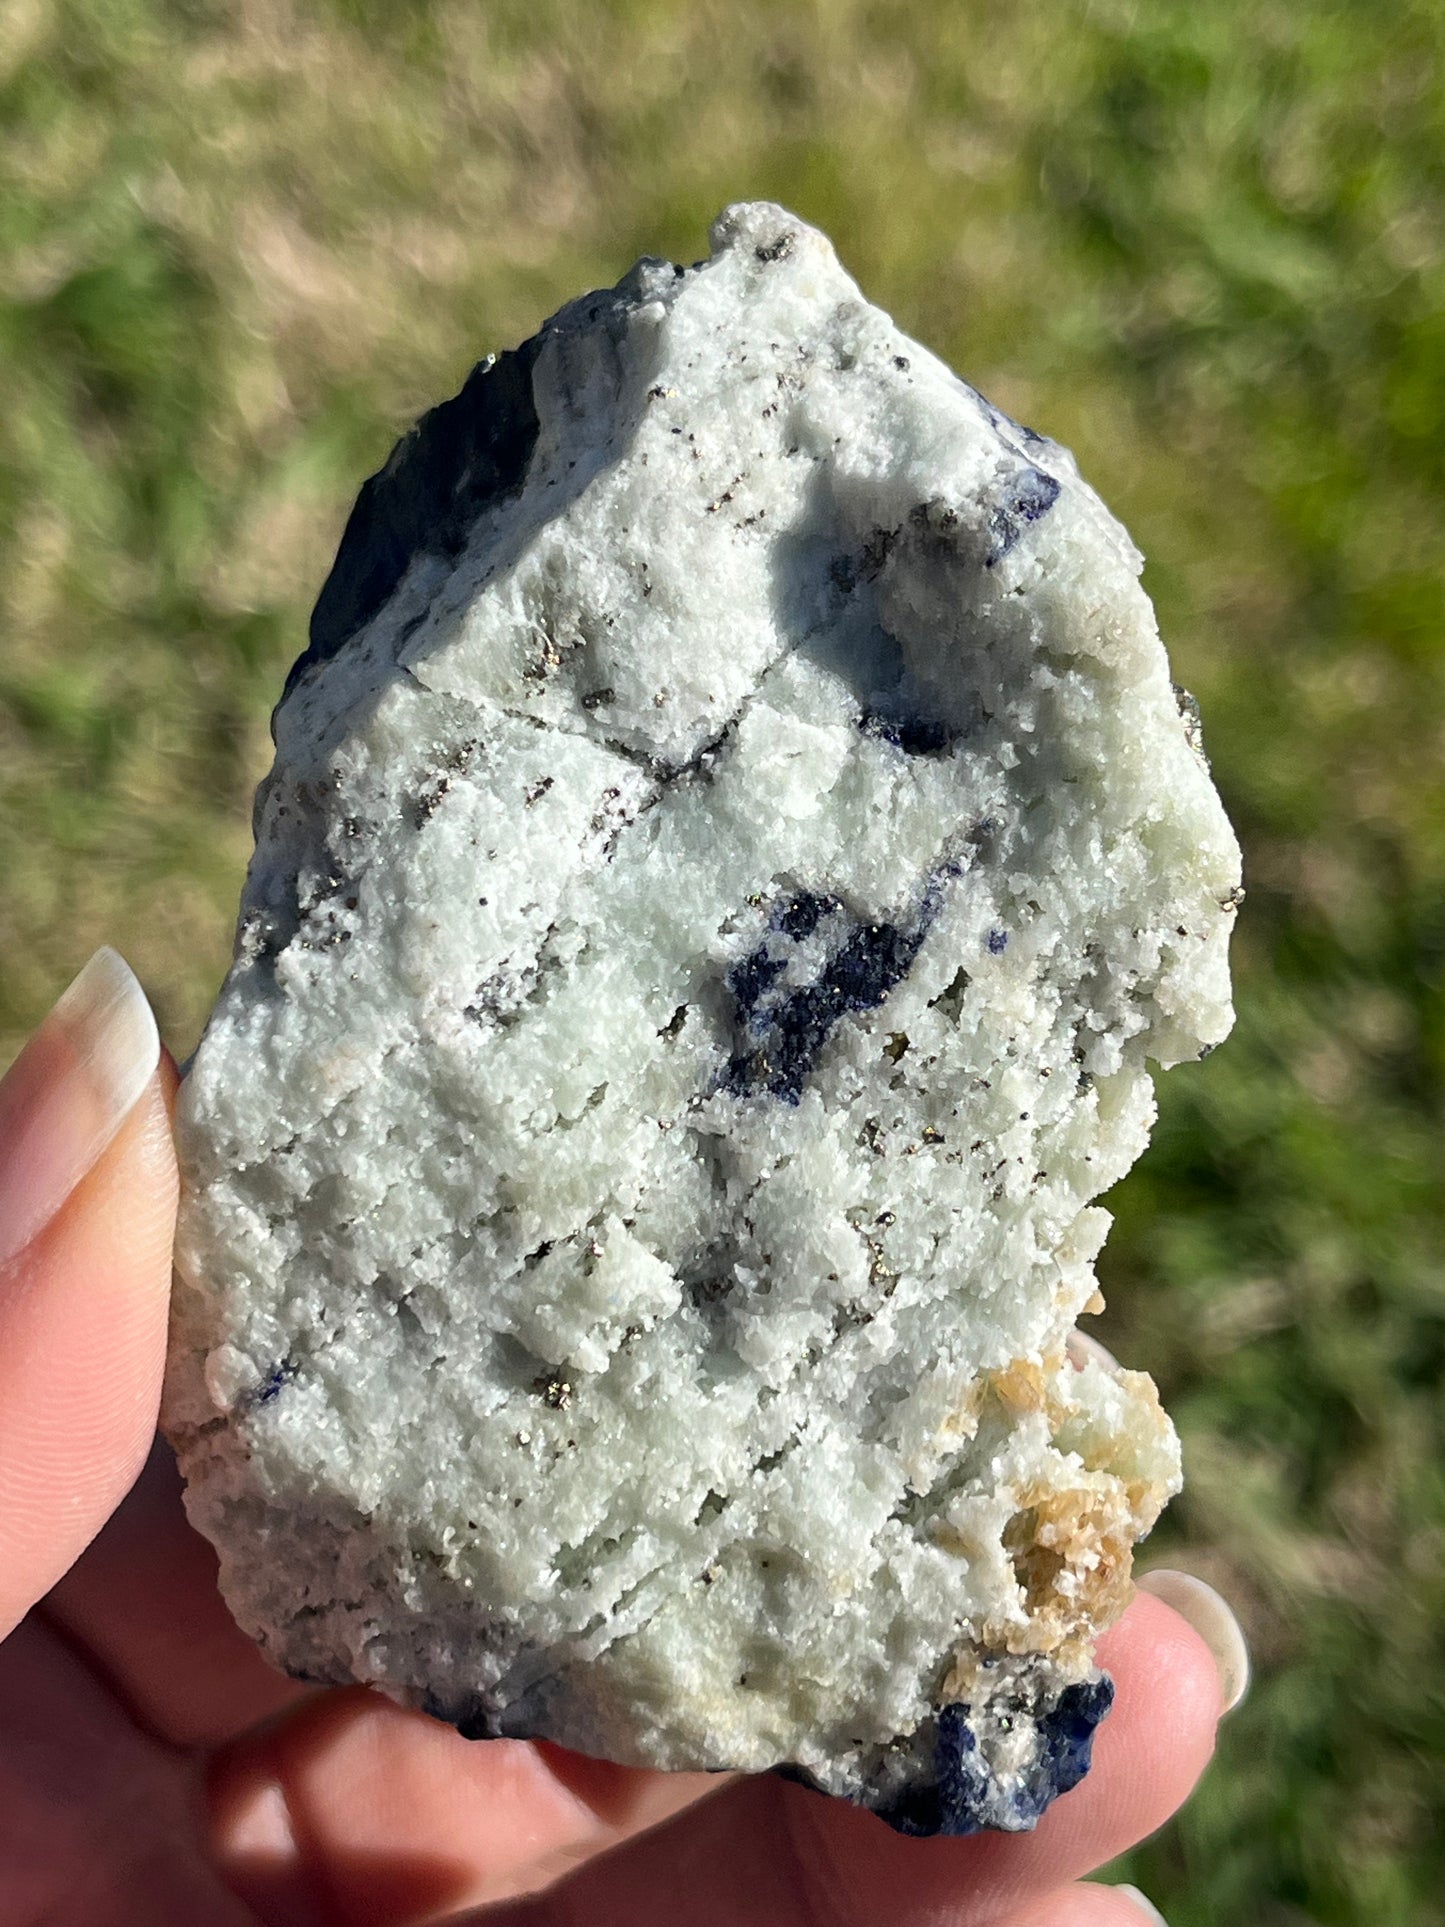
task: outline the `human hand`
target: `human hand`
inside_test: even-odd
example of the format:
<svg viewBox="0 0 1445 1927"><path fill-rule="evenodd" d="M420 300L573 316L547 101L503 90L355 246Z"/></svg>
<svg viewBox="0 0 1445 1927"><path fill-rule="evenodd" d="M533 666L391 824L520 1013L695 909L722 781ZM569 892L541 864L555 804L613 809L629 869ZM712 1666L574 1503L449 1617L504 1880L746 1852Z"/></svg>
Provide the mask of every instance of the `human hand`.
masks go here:
<svg viewBox="0 0 1445 1927"><path fill-rule="evenodd" d="M177 1079L137 982L114 952L98 952L0 1082L0 1918L12 1927L401 1927L477 1909L509 1927L637 1927L678 1918L706 1927L1134 1927L1143 1916L1126 1890L1076 1882L1160 1825L1183 1802L1211 1753L1219 1711L1242 1686L1242 1646L1216 1596L1174 1592L1224 1658L1162 1600L1142 1594L1099 1648L1118 1690L1088 1777L1028 1834L904 1840L871 1816L777 1779L652 1773L589 1760L542 1742L474 1742L361 1688L317 1692L280 1678L232 1623L219 1597L211 1549L185 1524L174 1465L153 1438L162 1371L177 1180L168 1121Z"/></svg>

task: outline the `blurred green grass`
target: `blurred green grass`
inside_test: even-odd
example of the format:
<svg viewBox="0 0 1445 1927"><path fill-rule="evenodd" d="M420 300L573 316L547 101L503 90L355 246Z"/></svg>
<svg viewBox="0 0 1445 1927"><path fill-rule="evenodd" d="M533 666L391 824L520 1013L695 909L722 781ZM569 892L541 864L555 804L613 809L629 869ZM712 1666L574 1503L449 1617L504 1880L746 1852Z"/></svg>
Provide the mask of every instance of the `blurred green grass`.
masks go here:
<svg viewBox="0 0 1445 1927"><path fill-rule="evenodd" d="M1240 1605L1262 1666L1187 1813L1122 1866L1180 1927L1398 1927L1445 1920L1445 1258L1441 1115L1445 1038L1445 514L1445 9L1434 0L1149 0L976 0L526 0L10 0L0 15L0 1047L5 1056L97 942L115 941L140 968L178 1053L190 1049L225 965L268 715L355 490L408 419L580 288L611 282L640 251L698 257L709 217L728 199L767 194L826 226L866 291L1012 412L1066 441L1140 542L1178 678L1199 693L1217 777L1247 852L1235 1037L1214 1059L1168 1077L1154 1150L1116 1195L1101 1336L1156 1375L1185 1436L1190 1485L1148 1550L1211 1577Z"/></svg>

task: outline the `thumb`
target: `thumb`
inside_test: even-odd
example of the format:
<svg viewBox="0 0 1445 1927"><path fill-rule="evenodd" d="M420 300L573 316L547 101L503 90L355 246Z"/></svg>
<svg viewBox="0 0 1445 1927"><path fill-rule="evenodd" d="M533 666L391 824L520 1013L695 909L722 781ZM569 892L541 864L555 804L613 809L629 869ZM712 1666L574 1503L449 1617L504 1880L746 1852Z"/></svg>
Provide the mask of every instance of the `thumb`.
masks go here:
<svg viewBox="0 0 1445 1927"><path fill-rule="evenodd" d="M176 1078L140 984L116 952L104 948L92 958L15 1060L0 1086L0 1639L71 1564L123 1497L143 1463L154 1429L163 1363L177 1180L168 1116Z"/></svg>

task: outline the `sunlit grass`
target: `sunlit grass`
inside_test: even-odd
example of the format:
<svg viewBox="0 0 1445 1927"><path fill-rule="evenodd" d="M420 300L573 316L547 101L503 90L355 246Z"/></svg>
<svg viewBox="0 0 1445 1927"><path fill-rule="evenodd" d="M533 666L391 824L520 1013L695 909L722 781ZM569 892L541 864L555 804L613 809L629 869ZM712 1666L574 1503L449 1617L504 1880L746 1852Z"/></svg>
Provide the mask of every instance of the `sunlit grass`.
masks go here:
<svg viewBox="0 0 1445 1927"><path fill-rule="evenodd" d="M1189 1560L1238 1599L1264 1665L1197 1801L1129 1870L1179 1927L1238 1921L1394 1927L1445 1919L1445 1503L1440 1432L1445 1336L1442 1122L1445 930L1445 515L1445 103L1441 5L900 0L595 0L416 5L397 0L17 0L0 14L0 1024L11 1046L98 941L116 941L142 970L177 1052L190 1048L223 969L272 702L356 487L409 418L584 285L611 282L639 251L698 257L709 217L728 199L770 194L825 225L868 292L1012 411L1065 440L1140 541L1179 678L1199 693L1217 775L1247 851L1236 1038L1208 1063L1170 1076L1154 1151L1116 1196L1103 1335L1157 1375L1185 1433L1191 1482L1150 1555Z"/></svg>

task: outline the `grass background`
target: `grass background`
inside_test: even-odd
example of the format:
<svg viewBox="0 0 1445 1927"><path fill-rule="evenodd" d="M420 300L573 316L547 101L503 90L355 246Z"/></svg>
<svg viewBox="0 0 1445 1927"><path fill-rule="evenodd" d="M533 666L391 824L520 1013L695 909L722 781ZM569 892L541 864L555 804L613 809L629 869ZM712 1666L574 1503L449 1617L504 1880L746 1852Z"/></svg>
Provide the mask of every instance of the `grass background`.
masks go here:
<svg viewBox="0 0 1445 1927"><path fill-rule="evenodd" d="M1441 1446L1445 1311L1441 1135L1445 945L1445 515L1445 7L1402 0L458 0L2 0L0 56L0 1062L97 942L115 941L140 969L178 1053L190 1049L225 965L269 712L356 488L414 413L455 390L471 362L646 251L696 259L711 215L728 199L766 194L826 226L867 292L1015 414L1065 441L1140 541L1178 678L1198 692L1218 780L1247 852L1235 1038L1208 1064L1170 1074L1153 1152L1116 1195L1100 1335L1157 1376L1185 1437L1190 1486L1147 1551L1216 1581L1247 1620L1261 1675L1188 1812L1123 1866L1179 1927L1412 1927L1445 1919L1445 1479Z"/></svg>

